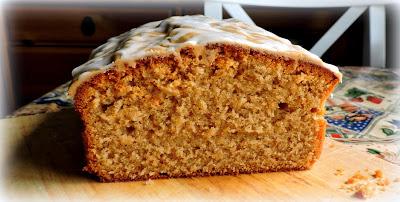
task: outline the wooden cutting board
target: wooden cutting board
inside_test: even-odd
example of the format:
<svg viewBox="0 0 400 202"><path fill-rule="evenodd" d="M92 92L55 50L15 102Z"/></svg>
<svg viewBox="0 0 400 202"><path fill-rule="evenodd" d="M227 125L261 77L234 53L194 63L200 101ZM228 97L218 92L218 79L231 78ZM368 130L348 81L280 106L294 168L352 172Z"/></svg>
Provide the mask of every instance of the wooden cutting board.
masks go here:
<svg viewBox="0 0 400 202"><path fill-rule="evenodd" d="M139 199L166 200L198 200L202 199L235 200L283 200L287 201L358 200L344 190L338 188L344 181L358 170L363 170L367 168L370 170L381 169L390 180L400 176L400 167L347 145L329 140L325 142L323 153L320 159L310 171L282 172L233 176L224 176L189 178L117 183L101 183L80 171L83 164L83 153L80 136L80 123L76 114L71 109L55 113L34 115L0 120L4 152L2 152L5 171L5 187L7 200L18 200L41 201L45 199L52 200L90 200L115 201ZM372 199L378 201L400 199L400 183L392 183L385 192L379 193ZM334 174L337 169L344 169L344 176L338 176Z"/></svg>

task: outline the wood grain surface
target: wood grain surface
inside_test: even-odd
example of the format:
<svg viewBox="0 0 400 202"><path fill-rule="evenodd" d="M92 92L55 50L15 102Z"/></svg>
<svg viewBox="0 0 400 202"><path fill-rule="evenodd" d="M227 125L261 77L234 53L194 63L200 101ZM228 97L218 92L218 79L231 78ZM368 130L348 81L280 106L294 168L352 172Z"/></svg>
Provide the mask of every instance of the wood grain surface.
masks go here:
<svg viewBox="0 0 400 202"><path fill-rule="evenodd" d="M0 126L4 145L3 153L5 164L5 180L6 196L9 201L19 200L38 201L54 200L73 201L79 200L102 201L151 200L202 200L206 199L231 201L256 200L269 201L273 200L294 201L341 201L360 200L355 198L349 193L339 188L344 181L358 170L363 170L367 168L370 170L381 169L390 180L400 176L400 171L399 167L351 146L329 140L325 142L324 149L321 157L310 171L280 172L246 175L172 179L117 183L101 183L80 171L83 164L83 152L80 134L81 127L77 115L71 110L64 110L56 113L43 114L0 120ZM400 183L392 183L385 192L378 193L371 201L393 201L400 198ZM337 169L344 169L344 175L338 177L334 174Z"/></svg>

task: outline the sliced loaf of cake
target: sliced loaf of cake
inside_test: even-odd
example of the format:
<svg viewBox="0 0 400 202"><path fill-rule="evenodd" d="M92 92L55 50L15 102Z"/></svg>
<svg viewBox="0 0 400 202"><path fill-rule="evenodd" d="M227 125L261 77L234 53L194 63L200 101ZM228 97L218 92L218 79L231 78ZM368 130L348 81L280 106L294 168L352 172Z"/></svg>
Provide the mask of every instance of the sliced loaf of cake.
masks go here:
<svg viewBox="0 0 400 202"><path fill-rule="evenodd" d="M89 61L73 70L74 81L70 88L70 95L74 97L75 108L80 115L84 126L83 135L87 161L84 170L99 177L101 181L123 181L161 178L218 175L308 169L320 155L325 132L324 103L336 85L341 79L341 75L336 67L325 63L304 49L259 27L231 19L221 21L199 15L195 16L178 16L146 24L110 39L103 45L94 50Z"/></svg>

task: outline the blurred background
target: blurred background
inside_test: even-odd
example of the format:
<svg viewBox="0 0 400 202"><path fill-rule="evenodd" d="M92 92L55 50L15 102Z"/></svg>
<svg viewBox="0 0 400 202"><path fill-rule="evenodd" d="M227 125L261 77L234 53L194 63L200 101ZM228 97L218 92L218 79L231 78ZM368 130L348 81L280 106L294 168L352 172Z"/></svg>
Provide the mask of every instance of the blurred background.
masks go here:
<svg viewBox="0 0 400 202"><path fill-rule="evenodd" d="M203 1L153 0L109 1L99 1L93 0L84 2L74 1L10 1L2 2L1 9L1 38L2 42L1 69L2 78L0 90L3 104L2 115L9 113L19 107L28 103L71 79L71 70L86 61L92 49L102 44L109 38L151 21L161 20L173 15L183 15L204 14ZM319 8L315 9L303 8L287 8L242 6L256 24L309 50L348 8ZM368 65L368 28L368 12L365 12L334 44L322 57L324 61L340 66L363 66ZM386 50L387 54L386 63L387 68L399 68L399 5L390 3L386 8L386 29L387 39ZM229 18L228 14L224 12L224 18Z"/></svg>

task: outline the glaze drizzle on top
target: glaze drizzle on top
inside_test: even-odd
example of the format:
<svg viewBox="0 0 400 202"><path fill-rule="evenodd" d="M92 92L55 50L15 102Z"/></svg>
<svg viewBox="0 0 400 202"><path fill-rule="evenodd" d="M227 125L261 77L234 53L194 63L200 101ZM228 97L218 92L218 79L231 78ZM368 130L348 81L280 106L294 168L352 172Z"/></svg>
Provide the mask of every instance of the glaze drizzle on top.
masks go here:
<svg viewBox="0 0 400 202"><path fill-rule="evenodd" d="M225 43L245 45L254 48L263 50L272 54L276 54L291 58L310 62L321 66L331 71L340 79L342 76L337 67L323 62L320 58L297 45L293 45L289 40L280 37L257 26L244 23L234 19L218 20L200 15L193 16L174 16L161 21L151 22L117 36L109 39L106 43L93 50L89 60L85 63L75 68L72 72L72 76L76 78L80 75L86 72L111 68L114 61L117 59L124 61L132 61L144 57L159 54L173 53L179 51L180 48L190 45L205 45L213 43Z"/></svg>

